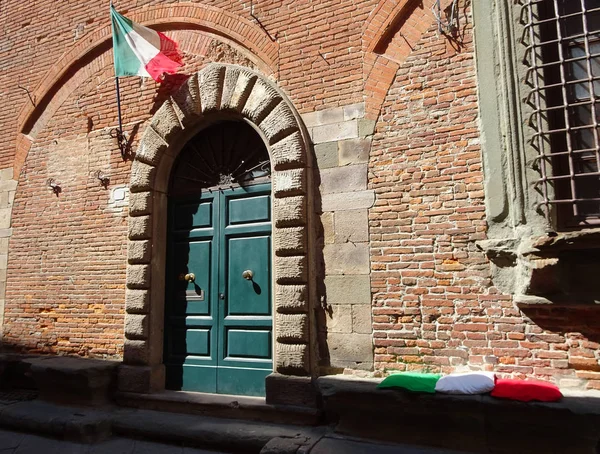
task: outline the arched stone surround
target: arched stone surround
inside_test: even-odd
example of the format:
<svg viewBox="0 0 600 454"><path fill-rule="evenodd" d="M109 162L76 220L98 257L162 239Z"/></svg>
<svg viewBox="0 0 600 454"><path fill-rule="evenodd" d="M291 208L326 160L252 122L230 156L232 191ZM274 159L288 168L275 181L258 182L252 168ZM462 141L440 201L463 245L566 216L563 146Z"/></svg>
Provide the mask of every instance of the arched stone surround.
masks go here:
<svg viewBox="0 0 600 454"><path fill-rule="evenodd" d="M315 369L314 338L311 304L314 299L314 268L310 253L313 240L311 225L311 167L307 136L299 116L286 96L271 82L260 74L243 67L221 64L211 64L189 78L185 84L163 104L150 121L142 137L131 169L124 357L119 376L119 388L123 391L147 392L164 387L164 368L162 364L167 188L172 164L186 141L216 118L230 117L243 119L255 127L266 143L271 157L273 190L273 222L274 368L276 373L299 376L310 376Z"/></svg>

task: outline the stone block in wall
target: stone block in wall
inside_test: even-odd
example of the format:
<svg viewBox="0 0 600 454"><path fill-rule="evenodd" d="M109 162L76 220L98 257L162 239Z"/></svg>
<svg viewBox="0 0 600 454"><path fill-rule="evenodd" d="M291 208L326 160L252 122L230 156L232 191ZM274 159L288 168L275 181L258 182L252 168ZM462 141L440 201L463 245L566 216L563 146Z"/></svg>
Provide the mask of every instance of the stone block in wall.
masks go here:
<svg viewBox="0 0 600 454"><path fill-rule="evenodd" d="M275 89L264 82L260 79L257 79L253 86L242 111L245 116L249 117L252 122L259 125L260 123L282 99Z"/></svg>
<svg viewBox="0 0 600 454"><path fill-rule="evenodd" d="M360 210L349 210L336 212L334 216L335 222L335 243L358 242L368 242L369 240L368 209L362 209Z"/></svg>
<svg viewBox="0 0 600 454"><path fill-rule="evenodd" d="M365 334L372 334L372 323L371 306L363 304L355 304L351 306L352 320L352 332L356 333Z"/></svg>
<svg viewBox="0 0 600 454"><path fill-rule="evenodd" d="M149 342L146 340L132 339L126 338L124 342L124 350L123 354L124 360L127 364L140 365L147 365L150 360L150 349Z"/></svg>
<svg viewBox="0 0 600 454"><path fill-rule="evenodd" d="M274 263L276 282L279 284L297 284L306 283L308 274L307 263L306 256L292 256L288 257L276 257Z"/></svg>
<svg viewBox="0 0 600 454"><path fill-rule="evenodd" d="M358 120L350 120L336 123L313 127L312 132L312 138L314 143L317 144L325 142L330 142L354 138L358 137Z"/></svg>
<svg viewBox="0 0 600 454"><path fill-rule="evenodd" d="M225 67L225 73L223 83L223 89L221 99L221 109L224 110L228 109L232 109L230 102L233 94L235 90L240 72L240 68L231 66Z"/></svg>
<svg viewBox="0 0 600 454"><path fill-rule="evenodd" d="M148 240L144 240L140 241L128 241L128 262L134 264L146 263L150 263L151 259L151 250L152 252L151 242Z"/></svg>
<svg viewBox="0 0 600 454"><path fill-rule="evenodd" d="M296 169L277 172L274 176L273 186L274 185L273 193L276 198L304 194L306 190L306 178L304 168L300 169Z"/></svg>
<svg viewBox="0 0 600 454"><path fill-rule="evenodd" d="M373 345L372 336L368 334L361 334L353 333L349 334L337 333L329 333L327 337L327 344L329 349L330 359L330 365L333 367L349 367L363 369L371 369L373 362Z"/></svg>
<svg viewBox="0 0 600 454"><path fill-rule="evenodd" d="M334 212L326 212L321 215L321 221L323 229L324 244L333 244L335 241Z"/></svg>
<svg viewBox="0 0 600 454"><path fill-rule="evenodd" d="M164 384L164 365L155 366L153 367L122 364L118 367L118 389L122 392L148 393L159 390Z"/></svg>
<svg viewBox="0 0 600 454"><path fill-rule="evenodd" d="M370 277L367 273L363 275L329 275L325 277L325 283L327 303L332 304L346 303L347 304L364 304L370 307L371 301Z"/></svg>
<svg viewBox="0 0 600 454"><path fill-rule="evenodd" d="M363 191L367 189L367 164L356 165L324 169L320 171L321 194L336 193L342 193Z"/></svg>
<svg viewBox="0 0 600 454"><path fill-rule="evenodd" d="M352 319L351 304L329 304L326 313L326 331L329 333L352 333Z"/></svg>
<svg viewBox="0 0 600 454"><path fill-rule="evenodd" d="M166 143L163 138L162 139L150 124L144 132L138 148L136 151L136 158L147 164L154 166L158 165L163 154L167 147Z"/></svg>
<svg viewBox="0 0 600 454"><path fill-rule="evenodd" d="M323 251L325 265L326 275L354 275L369 274L370 270L370 263L368 243L346 243L342 244L326 244Z"/></svg>
<svg viewBox="0 0 600 454"><path fill-rule="evenodd" d="M343 166L362 163L368 163L370 150L371 147L372 137L360 138L346 140L339 142L339 165Z"/></svg>
<svg viewBox="0 0 600 454"><path fill-rule="evenodd" d="M274 238L274 248L276 255L280 256L287 255L297 255L306 253L307 246L306 233L306 229L303 227L290 227L288 228L280 228Z"/></svg>
<svg viewBox="0 0 600 454"><path fill-rule="evenodd" d="M339 165L338 150L338 142L329 142L325 143L314 145L314 149L317 162L317 168L322 169L337 167Z"/></svg>
<svg viewBox="0 0 600 454"><path fill-rule="evenodd" d="M5 270L7 269L8 259L8 255L6 254L0 254L0 270Z"/></svg>
<svg viewBox="0 0 600 454"><path fill-rule="evenodd" d="M276 343L276 372L283 374L298 375L306 375L310 374L309 365L308 345L304 344L290 344Z"/></svg>
<svg viewBox="0 0 600 454"><path fill-rule="evenodd" d="M129 217L129 239L134 240L143 240L151 238L152 230L152 221L151 216L147 216Z"/></svg>
<svg viewBox="0 0 600 454"><path fill-rule="evenodd" d="M348 120L364 118L365 114L365 102L360 103L352 104L351 105L343 106L344 120Z"/></svg>
<svg viewBox="0 0 600 454"><path fill-rule="evenodd" d="M148 337L149 316L145 314L128 314L125 318L125 335L127 339L147 339Z"/></svg>
<svg viewBox="0 0 600 454"><path fill-rule="evenodd" d="M127 266L127 275L126 277L127 287L131 289L148 289L150 286L150 280L151 272L150 265L131 265L131 264Z"/></svg>
<svg viewBox="0 0 600 454"><path fill-rule="evenodd" d="M278 170L286 168L297 167L302 166L305 162L305 151L302 137L299 131L297 131L275 143L271 148L271 157L273 167Z"/></svg>
<svg viewBox="0 0 600 454"><path fill-rule="evenodd" d="M0 208L0 229L7 229L11 227L11 222L12 208Z"/></svg>
<svg viewBox="0 0 600 454"><path fill-rule="evenodd" d="M273 200L273 206L275 226L278 228L290 226L300 226L306 223L306 196L294 196L292 197L287 197Z"/></svg>
<svg viewBox="0 0 600 454"><path fill-rule="evenodd" d="M256 75L249 71L240 70L233 90L230 95L224 91L224 95L228 94L223 100L222 107L225 109L232 109L241 112L257 79Z"/></svg>
<svg viewBox="0 0 600 454"><path fill-rule="evenodd" d="M130 193L129 200L129 214L132 216L138 216L151 214L152 210L152 192L138 192L136 193Z"/></svg>
<svg viewBox="0 0 600 454"><path fill-rule="evenodd" d="M199 83L201 102L203 113L217 110L220 106L225 73L225 66L210 65L199 74Z"/></svg>
<svg viewBox="0 0 600 454"><path fill-rule="evenodd" d="M125 306L126 312L130 314L145 314L149 312L150 306L150 293L148 290L132 289L127 289L126 291Z"/></svg>
<svg viewBox="0 0 600 454"><path fill-rule="evenodd" d="M308 312L308 302L307 285L276 285L275 300L276 311L279 313L293 313Z"/></svg>
<svg viewBox="0 0 600 454"><path fill-rule="evenodd" d="M18 185L18 181L17 180L9 179L1 179L0 182L0 192L5 192L16 191Z"/></svg>
<svg viewBox="0 0 600 454"><path fill-rule="evenodd" d="M11 180L12 180L13 176L13 172L14 172L12 167L7 167L9 168L1 169L0 172L0 181Z"/></svg>
<svg viewBox="0 0 600 454"><path fill-rule="evenodd" d="M177 112L180 119L184 126L188 126L194 123L201 115L202 110L198 80L197 75L192 75L186 82L186 89L177 90L172 96L171 100L173 107Z"/></svg>
<svg viewBox="0 0 600 454"><path fill-rule="evenodd" d="M276 338L278 342L291 343L308 343L309 337L309 322L307 314L284 314L278 313L276 316Z"/></svg>
<svg viewBox="0 0 600 454"><path fill-rule="evenodd" d="M374 134L375 129L376 125L376 120L364 118L359 120L358 121L358 135L361 137L369 136Z"/></svg>
<svg viewBox="0 0 600 454"><path fill-rule="evenodd" d="M166 100L153 116L149 126L161 137L162 137L167 144L173 139L174 135L181 131L182 127L179 119L174 109L170 100Z"/></svg>
<svg viewBox="0 0 600 454"><path fill-rule="evenodd" d="M297 122L295 116L286 102L282 100L261 122L259 126L267 138L269 144L274 144L277 142L292 130L297 128Z"/></svg>
<svg viewBox="0 0 600 454"><path fill-rule="evenodd" d="M375 193L371 190L362 191L349 193L342 193L324 194L322 197L322 212L332 211L351 210L358 209L371 208L375 201Z"/></svg>
<svg viewBox="0 0 600 454"><path fill-rule="evenodd" d="M133 162L131 169L130 186L130 193L149 191L153 190L156 170L154 166L149 165L137 160Z"/></svg>
<svg viewBox="0 0 600 454"><path fill-rule="evenodd" d="M302 117L304 122L307 127L312 127L316 126L325 125L342 122L347 119L344 115L344 107L334 107L336 108L331 108L303 114Z"/></svg>
<svg viewBox="0 0 600 454"><path fill-rule="evenodd" d="M265 381L266 389L266 403L269 405L290 405L316 408L318 404L318 393L316 388L313 384L311 377L296 377L274 373L267 376Z"/></svg>

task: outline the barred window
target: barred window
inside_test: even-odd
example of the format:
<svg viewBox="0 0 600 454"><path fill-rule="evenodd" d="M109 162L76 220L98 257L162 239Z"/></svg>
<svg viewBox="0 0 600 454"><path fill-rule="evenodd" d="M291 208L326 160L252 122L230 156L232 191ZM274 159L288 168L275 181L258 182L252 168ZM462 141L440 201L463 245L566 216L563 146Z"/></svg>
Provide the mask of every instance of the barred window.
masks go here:
<svg viewBox="0 0 600 454"><path fill-rule="evenodd" d="M532 88L527 99L534 108L530 123L535 131L532 143L537 152L535 167L541 172L537 185L543 196L542 204L548 217L554 221L557 228L562 229L600 225L600 131L598 120L600 113L600 0L531 0L524 3L522 20L525 24L524 40L527 46L525 62L529 66L526 79Z"/></svg>

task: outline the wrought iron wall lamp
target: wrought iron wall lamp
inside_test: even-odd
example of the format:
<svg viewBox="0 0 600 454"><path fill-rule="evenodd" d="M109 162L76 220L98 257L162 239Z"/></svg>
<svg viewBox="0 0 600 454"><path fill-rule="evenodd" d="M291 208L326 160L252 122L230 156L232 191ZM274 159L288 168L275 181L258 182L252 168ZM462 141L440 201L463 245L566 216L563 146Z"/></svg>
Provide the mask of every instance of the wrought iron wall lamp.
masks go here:
<svg viewBox="0 0 600 454"><path fill-rule="evenodd" d="M58 196L62 191L60 184L56 182L53 178L49 178L46 183L48 188L52 190L55 195Z"/></svg>

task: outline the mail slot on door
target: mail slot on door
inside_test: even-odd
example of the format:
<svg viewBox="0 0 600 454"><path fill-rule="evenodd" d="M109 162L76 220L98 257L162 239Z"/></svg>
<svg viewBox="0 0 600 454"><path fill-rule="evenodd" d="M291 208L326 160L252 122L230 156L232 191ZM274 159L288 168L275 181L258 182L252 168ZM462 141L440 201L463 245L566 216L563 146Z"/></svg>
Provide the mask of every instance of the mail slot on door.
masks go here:
<svg viewBox="0 0 600 454"><path fill-rule="evenodd" d="M178 292L178 299L182 300L191 301L204 301L205 299L205 294L204 290L203 290L198 287L194 290L190 290L182 291Z"/></svg>

